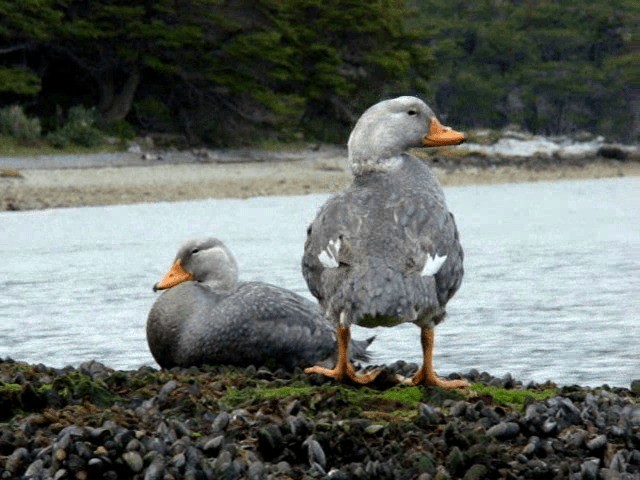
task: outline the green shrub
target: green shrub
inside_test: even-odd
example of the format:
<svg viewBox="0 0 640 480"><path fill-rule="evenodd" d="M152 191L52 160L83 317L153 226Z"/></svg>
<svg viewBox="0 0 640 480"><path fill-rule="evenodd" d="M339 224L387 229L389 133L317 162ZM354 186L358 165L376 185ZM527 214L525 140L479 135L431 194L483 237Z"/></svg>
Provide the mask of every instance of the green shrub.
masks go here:
<svg viewBox="0 0 640 480"><path fill-rule="evenodd" d="M119 139L125 139L130 140L135 138L137 133L135 129L131 124L124 120L121 120L103 127L104 132Z"/></svg>
<svg viewBox="0 0 640 480"><path fill-rule="evenodd" d="M69 145L73 144L86 147L95 147L103 144L105 140L102 132L95 127L97 120L97 115L93 109L88 109L82 106L74 106L69 110L67 119L63 126L57 130L47 135L47 140L54 146L58 148L63 148Z"/></svg>
<svg viewBox="0 0 640 480"><path fill-rule="evenodd" d="M26 144L33 143L40 138L41 132L41 125L39 119L35 118L28 118L24 112L21 106L16 105L0 109L0 134L14 138L21 143Z"/></svg>

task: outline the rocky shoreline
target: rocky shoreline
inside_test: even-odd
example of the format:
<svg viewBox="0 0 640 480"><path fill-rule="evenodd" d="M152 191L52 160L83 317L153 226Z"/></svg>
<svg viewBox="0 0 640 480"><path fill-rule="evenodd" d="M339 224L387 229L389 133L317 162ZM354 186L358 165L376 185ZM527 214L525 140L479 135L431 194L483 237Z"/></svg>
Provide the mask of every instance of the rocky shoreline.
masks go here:
<svg viewBox="0 0 640 480"><path fill-rule="evenodd" d="M394 384L395 375L410 376L417 366L400 362L383 367L385 372L372 388L341 386L314 375L262 368L205 367L165 371L146 367L133 371L116 371L95 362L59 369L0 359L0 478L27 478L254 479L468 479L640 479L640 382L634 381L630 389L604 386L597 388L529 383L525 385L508 374L500 379L474 370L462 375L473 383L470 388L456 392Z"/></svg>
<svg viewBox="0 0 640 480"><path fill-rule="evenodd" d="M116 154L66 155L28 158L0 158L0 211L125 204L148 202L193 200L212 198L241 198L270 195L300 195L312 193L332 193L342 190L351 180L346 149L333 146L320 146L278 151L250 150L222 151L207 150L179 151L139 151ZM571 144L551 150L548 141L536 140L530 150L509 144L512 156L494 146L477 145L475 149L446 149L414 152L428 161L443 186L543 181L630 176L640 176L640 150L636 147L619 147L588 143L590 149L576 148L582 144ZM534 150L539 143L548 150Z"/></svg>

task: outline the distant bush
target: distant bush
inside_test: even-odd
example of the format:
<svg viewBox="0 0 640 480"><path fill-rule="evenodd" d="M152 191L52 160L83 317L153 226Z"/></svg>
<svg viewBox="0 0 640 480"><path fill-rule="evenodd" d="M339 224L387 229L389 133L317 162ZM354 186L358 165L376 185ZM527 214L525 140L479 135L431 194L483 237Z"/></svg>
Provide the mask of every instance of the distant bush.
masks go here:
<svg viewBox="0 0 640 480"><path fill-rule="evenodd" d="M105 126L103 126L103 131L108 135L122 139L130 140L136 137L136 130L131 124L124 120L121 120Z"/></svg>
<svg viewBox="0 0 640 480"><path fill-rule="evenodd" d="M27 117L21 106L16 105L0 109L0 134L14 138L21 143L26 144L33 143L39 139L41 134L41 125L39 119Z"/></svg>
<svg viewBox="0 0 640 480"><path fill-rule="evenodd" d="M63 126L47 135L47 139L54 147L63 148L73 144L86 147L95 147L103 144L105 140L103 133L95 127L98 118L96 112L92 109L88 109L82 106L74 106L69 110L67 119Z"/></svg>

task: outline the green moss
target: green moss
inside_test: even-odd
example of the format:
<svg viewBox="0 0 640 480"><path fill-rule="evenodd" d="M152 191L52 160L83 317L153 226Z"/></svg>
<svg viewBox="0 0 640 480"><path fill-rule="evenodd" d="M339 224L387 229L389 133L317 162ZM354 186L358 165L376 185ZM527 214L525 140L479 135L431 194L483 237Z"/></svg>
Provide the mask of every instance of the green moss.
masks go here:
<svg viewBox="0 0 640 480"><path fill-rule="evenodd" d="M416 405L423 400L424 390L418 387L413 386L411 387L395 387L381 393L379 397L389 400L397 401L405 404Z"/></svg>
<svg viewBox="0 0 640 480"><path fill-rule="evenodd" d="M18 393L22 391L22 385L18 384L10 383L5 383L0 385L0 393Z"/></svg>
<svg viewBox="0 0 640 480"><path fill-rule="evenodd" d="M53 389L53 385L50 383L46 383L48 384L43 384L38 387L36 391L37 391L37 393L41 395Z"/></svg>
<svg viewBox="0 0 640 480"><path fill-rule="evenodd" d="M102 407L109 406L121 398L109 390L86 375L74 372L68 374L55 379L52 386L60 395L68 400L77 399L89 400L95 404Z"/></svg>
<svg viewBox="0 0 640 480"><path fill-rule="evenodd" d="M518 390L493 387L481 384L475 384L470 387L472 391L474 391L482 395L487 395L494 399L497 403L514 406L523 407L529 400L538 401L542 401L558 394L557 388L552 388L541 390Z"/></svg>

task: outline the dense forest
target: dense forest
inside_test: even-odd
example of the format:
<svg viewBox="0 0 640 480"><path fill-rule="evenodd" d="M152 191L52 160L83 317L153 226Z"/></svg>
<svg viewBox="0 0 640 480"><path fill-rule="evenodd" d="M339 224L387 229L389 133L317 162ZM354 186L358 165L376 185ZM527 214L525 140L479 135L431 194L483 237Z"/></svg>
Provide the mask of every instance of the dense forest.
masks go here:
<svg viewBox="0 0 640 480"><path fill-rule="evenodd" d="M57 130L82 107L84 112L94 112L98 127L117 136L151 132L181 135L193 144L226 145L251 144L269 139L344 142L350 126L365 107L380 99L401 94L414 94L424 98L445 121L459 128L499 128L512 124L537 134L556 134L583 131L602 134L611 139L636 142L640 132L640 54L637 48L640 27L640 4L635 0L493 0L440 2L433 0L267 0L247 1L201 0L165 0L132 2L128 0L0 0L0 108L18 105L30 117L37 118L43 134Z"/></svg>

